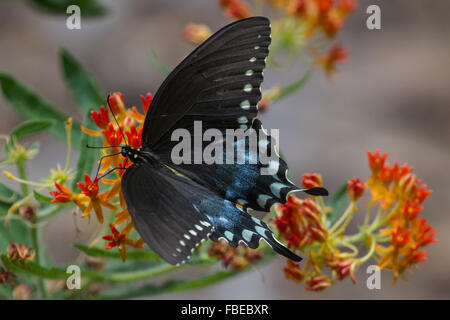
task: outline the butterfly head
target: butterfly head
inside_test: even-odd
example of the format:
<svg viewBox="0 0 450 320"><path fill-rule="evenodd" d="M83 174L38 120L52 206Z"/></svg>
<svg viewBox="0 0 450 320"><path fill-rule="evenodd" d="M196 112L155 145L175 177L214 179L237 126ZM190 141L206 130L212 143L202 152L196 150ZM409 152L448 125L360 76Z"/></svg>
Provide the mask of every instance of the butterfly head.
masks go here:
<svg viewBox="0 0 450 320"><path fill-rule="evenodd" d="M129 159L134 163L137 162L141 159L142 155L142 149L140 148L134 148L128 145L124 146L122 146L121 150L121 154L125 157Z"/></svg>

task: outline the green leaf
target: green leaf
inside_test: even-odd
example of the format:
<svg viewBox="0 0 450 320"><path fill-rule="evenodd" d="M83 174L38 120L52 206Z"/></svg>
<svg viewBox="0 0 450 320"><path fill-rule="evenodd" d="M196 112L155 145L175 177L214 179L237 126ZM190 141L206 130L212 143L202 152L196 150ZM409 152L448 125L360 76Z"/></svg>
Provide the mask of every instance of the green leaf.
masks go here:
<svg viewBox="0 0 450 320"><path fill-rule="evenodd" d="M29 234L29 229L22 220L18 219L11 219L6 227L4 221L5 220L0 220L0 253L6 253L8 245L9 245L10 241L21 244L25 244L30 247L31 241Z"/></svg>
<svg viewBox="0 0 450 320"><path fill-rule="evenodd" d="M188 290L196 289L210 285L227 279L239 273L239 271L220 271L214 274L204 276L191 280L171 280L166 282L161 285L155 285L151 284L138 288L133 287L131 288L111 289L98 296L94 299L127 299L139 297L150 296L167 293L173 293Z"/></svg>
<svg viewBox="0 0 450 320"><path fill-rule="evenodd" d="M8 205L12 204L20 195L15 191L11 189L2 183L0 183L0 207L2 203L3 204ZM0 209L0 214L4 214L3 213ZM8 208L6 208L6 211L9 207L9 205Z"/></svg>
<svg viewBox="0 0 450 320"><path fill-rule="evenodd" d="M15 128L13 130L10 134L10 138L6 147L6 153L8 153L10 148L17 142L24 137L32 135L41 131L43 131L55 124L55 121L51 119L38 119L36 120L27 120L23 122Z"/></svg>
<svg viewBox="0 0 450 320"><path fill-rule="evenodd" d="M85 114L94 108L96 109L101 105L105 103L105 94L99 89L92 76L86 71L83 68L67 50L63 49L60 52L61 63L65 80L68 86L71 90L80 109L82 114Z"/></svg>
<svg viewBox="0 0 450 320"><path fill-rule="evenodd" d="M150 296L167 293L173 293L183 291L196 289L211 285L227 279L244 272L254 270L253 268L249 267L242 270L233 270L219 271L213 274L199 277L195 279L187 280L170 280L160 285L155 285L151 284L138 288L134 286L116 289L111 289L94 298L97 299L125 299ZM270 261L275 255L272 249L269 248L264 250L264 256L258 265L263 265Z"/></svg>
<svg viewBox="0 0 450 320"><path fill-rule="evenodd" d="M15 138L15 139L19 140L25 137L36 133L45 130L55 124L55 121L51 119L38 119L36 120L29 120L25 121L19 125L15 128L13 130L10 134L10 136Z"/></svg>
<svg viewBox="0 0 450 320"><path fill-rule="evenodd" d="M310 78L311 74L313 74L309 71L305 73L302 78L295 82L281 89L281 93L273 100L277 101L282 99L294 93L299 90L307 83Z"/></svg>
<svg viewBox="0 0 450 320"><path fill-rule="evenodd" d="M58 139L65 140L66 138L65 122L68 116L56 109L22 84L17 81L11 76L4 73L0 73L0 84L5 97L14 108L25 118L34 120L43 119L47 120L51 119L55 121L54 125L48 128L49 132ZM79 123L73 121L72 138L72 142L77 148L80 144L80 134Z"/></svg>
<svg viewBox="0 0 450 320"><path fill-rule="evenodd" d="M99 106L104 103L104 95L98 87L90 74L86 71L82 67L69 52L63 49L60 53L63 72L66 82L73 94L81 112L85 114L83 122L83 126L93 130L97 129L95 123L90 116L90 110ZM93 137L86 134L82 134L80 145L80 154L78 159L76 176L74 177L72 188L76 189L80 188L75 184L83 179L84 174L90 174L99 157L99 149L87 149L85 145L100 145L99 137Z"/></svg>
<svg viewBox="0 0 450 320"><path fill-rule="evenodd" d="M169 65L165 64L156 54L153 50L150 53L149 57L151 62L159 71L163 76L168 76L170 73L172 69Z"/></svg>
<svg viewBox="0 0 450 320"><path fill-rule="evenodd" d="M104 15L107 11L105 7L100 3L96 0L30 0L30 2L34 4L38 8L45 11L56 14L62 14L67 15L67 10L68 6L72 5L76 5L80 7L82 17L96 17Z"/></svg>
<svg viewBox="0 0 450 320"><path fill-rule="evenodd" d="M345 183L337 189L336 193L333 195L327 205L328 206L332 208L332 212L331 213L328 217L328 225L329 227L333 225L343 213L350 200L348 195L346 191L347 187L347 183Z"/></svg>
<svg viewBox="0 0 450 320"><path fill-rule="evenodd" d="M65 279L69 276L64 269L55 267L47 268L41 266L35 263L36 262L29 261L23 264L17 261L13 262L9 261L6 255L2 254L1 259L6 268L7 268L15 273L18 273L28 275L33 275L48 279Z"/></svg>
<svg viewBox="0 0 450 320"><path fill-rule="evenodd" d="M33 190L34 196L37 201L45 203L51 203L49 202L53 199L52 198L45 196L41 194L35 190Z"/></svg>
<svg viewBox="0 0 450 320"><path fill-rule="evenodd" d="M91 248L85 245L81 244L74 244L74 247L78 249L88 255L94 257L113 259L121 259L120 253L116 251L103 249L94 247ZM155 253L151 251L139 250L141 251L127 251L127 260L160 260L159 256Z"/></svg>

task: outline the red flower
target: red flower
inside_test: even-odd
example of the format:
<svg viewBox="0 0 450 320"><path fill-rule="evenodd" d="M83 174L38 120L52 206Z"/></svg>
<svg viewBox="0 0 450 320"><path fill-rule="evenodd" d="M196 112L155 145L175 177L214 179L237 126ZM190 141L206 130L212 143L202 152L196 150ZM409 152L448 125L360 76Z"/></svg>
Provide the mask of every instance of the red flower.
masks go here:
<svg viewBox="0 0 450 320"><path fill-rule="evenodd" d="M411 230L409 229L402 231L402 228L398 225L395 229L391 231L392 239L392 243L395 247L400 248L404 246L412 240L410 236Z"/></svg>
<svg viewBox="0 0 450 320"><path fill-rule="evenodd" d="M135 126L136 125L132 125L129 132L124 133L127 135L128 139L128 143L131 147L136 148L136 149L141 147L141 141L143 129L142 128L138 131Z"/></svg>
<svg viewBox="0 0 450 320"><path fill-rule="evenodd" d="M342 280L349 275L350 275L351 278L353 283L356 284L356 280L354 275L354 271L356 266L356 264L354 260L349 259L340 262L335 266L332 268L337 271L337 276L339 280Z"/></svg>
<svg viewBox="0 0 450 320"><path fill-rule="evenodd" d="M432 193L432 190L426 190L426 187L428 187L424 184L419 187L421 188L416 189L414 196L414 199L418 200L419 204L420 203L424 202L427 197Z"/></svg>
<svg viewBox="0 0 450 320"><path fill-rule="evenodd" d="M413 233L415 237L415 241L416 247L426 246L426 245L437 242L434 238L436 234L436 233L433 227L432 227L428 224L427 220L422 217L419 217L414 223L412 229L413 229Z"/></svg>
<svg viewBox="0 0 450 320"><path fill-rule="evenodd" d="M126 261L126 249L125 245L126 241L126 234L120 232L111 224L110 223L110 228L112 232L112 234L110 235L106 235L102 237L104 240L109 241L109 242L106 247L108 250L114 247L118 247L121 255L122 261Z"/></svg>
<svg viewBox="0 0 450 320"><path fill-rule="evenodd" d="M147 112L150 106L153 99L152 95L151 93L147 93L145 97L142 94L140 97L142 101L143 105L143 109L144 113L148 113Z"/></svg>
<svg viewBox="0 0 450 320"><path fill-rule="evenodd" d="M103 133L109 145L114 146L119 146L122 141L122 134L120 129L115 130L113 124L111 123L109 123L107 129L105 129L104 128Z"/></svg>
<svg viewBox="0 0 450 320"><path fill-rule="evenodd" d="M246 18L250 16L250 9L248 5L240 0L223 0L222 2L221 0L221 5L225 8L225 12L226 14L230 19L234 19L238 20Z"/></svg>
<svg viewBox="0 0 450 320"><path fill-rule="evenodd" d="M352 201L356 201L363 195L365 188L365 183L361 182L360 178L355 178L348 181L347 189L346 190L349 196Z"/></svg>
<svg viewBox="0 0 450 320"><path fill-rule="evenodd" d="M406 164L407 163L404 164L400 167L397 161L395 161L393 166L392 168L392 172L393 180L398 182L401 178L407 174L411 173L413 170L414 169Z"/></svg>
<svg viewBox="0 0 450 320"><path fill-rule="evenodd" d="M333 10L326 11L325 15L326 14L323 25L323 28L325 32L330 38L335 36L342 27L343 27L344 23L344 19L341 15L336 9L331 9ZM345 54L343 59L347 59L347 54ZM337 61L341 61L340 59L338 60L334 60Z"/></svg>
<svg viewBox="0 0 450 320"><path fill-rule="evenodd" d="M417 199L411 202L410 203L410 199L406 199L405 202L405 204L403 212L404 217L405 217L410 220L411 220L415 219L418 214L422 209L423 211L423 206L420 206L419 204L419 200Z"/></svg>
<svg viewBox="0 0 450 320"><path fill-rule="evenodd" d="M125 109L123 97L123 94L119 92L114 92L113 94L109 96L109 100L108 101L111 108L115 115L117 115L124 111Z"/></svg>
<svg viewBox="0 0 450 320"><path fill-rule="evenodd" d="M318 275L305 282L307 286L306 285L306 290L315 291L319 291L323 290L331 285L330 281L326 275Z"/></svg>
<svg viewBox="0 0 450 320"><path fill-rule="evenodd" d="M77 184L81 189L83 194L87 195L87 196L92 198L97 196L99 190L98 179L94 179L96 180L93 182L92 181L88 174L85 174L85 180L86 184L79 182Z"/></svg>
<svg viewBox="0 0 450 320"><path fill-rule="evenodd" d="M303 175L302 180L302 184L306 189L317 187L321 187L323 186L322 182L322 178L320 174L318 174L313 171L311 173L307 173Z"/></svg>
<svg viewBox="0 0 450 320"><path fill-rule="evenodd" d="M416 248L409 250L405 257L410 264L416 264L422 261L426 261L427 260L426 256L427 252L425 251L420 251Z"/></svg>
<svg viewBox="0 0 450 320"><path fill-rule="evenodd" d="M288 259L287 261L287 265L289 265L283 269L285 274L285 277L294 281L295 282L300 282L303 280L304 276L304 274L300 268L298 263L293 262L293 261Z"/></svg>
<svg viewBox="0 0 450 320"><path fill-rule="evenodd" d="M91 117L95 122L98 127L102 129L106 129L110 121L109 117L109 113L107 109L103 106L100 106L100 110L99 112L95 112L93 109L91 112Z"/></svg>
<svg viewBox="0 0 450 320"><path fill-rule="evenodd" d="M319 11L324 12L325 12L331 9L333 5L333 0L317 0L317 4Z"/></svg>
<svg viewBox="0 0 450 320"><path fill-rule="evenodd" d="M109 241L108 245L106 247L108 250L112 248L117 246L121 246L123 244L126 237L126 235L122 233L119 232L114 226L110 224L110 228L112 232L112 235L106 235L102 237L104 240Z"/></svg>
<svg viewBox="0 0 450 320"><path fill-rule="evenodd" d="M417 187L420 183L420 180L414 174L410 173L405 175L400 179L400 180L398 184L399 186L399 190L403 195L408 196L415 194Z"/></svg>
<svg viewBox="0 0 450 320"><path fill-rule="evenodd" d="M291 0L289 4L289 11L290 13L300 15L306 12L308 5L306 0Z"/></svg>
<svg viewBox="0 0 450 320"><path fill-rule="evenodd" d="M357 5L355 1L353 0L340 0L340 1L337 6L338 9L341 14L342 15L344 16L354 11Z"/></svg>
<svg viewBox="0 0 450 320"><path fill-rule="evenodd" d="M394 174L394 170L389 165L385 164L384 164L382 168L378 173L378 177L387 187L393 180Z"/></svg>
<svg viewBox="0 0 450 320"><path fill-rule="evenodd" d="M375 150L375 151L372 155L368 150L367 153L369 160L369 165L371 169L373 172L377 172L383 168L384 166L385 161L388 155L387 153L380 155L380 154L379 150Z"/></svg>
<svg viewBox="0 0 450 320"><path fill-rule="evenodd" d="M72 200L72 194L71 190L55 181L55 185L57 189L56 191L50 191L50 195L51 195L55 198L49 203L54 203L59 202L63 203L68 202Z"/></svg>

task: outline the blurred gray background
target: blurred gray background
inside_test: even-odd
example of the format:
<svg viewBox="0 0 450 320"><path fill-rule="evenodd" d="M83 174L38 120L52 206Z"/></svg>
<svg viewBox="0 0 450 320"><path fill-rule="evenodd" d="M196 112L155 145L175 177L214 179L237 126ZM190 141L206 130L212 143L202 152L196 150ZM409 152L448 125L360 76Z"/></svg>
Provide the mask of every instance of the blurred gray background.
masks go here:
<svg viewBox="0 0 450 320"><path fill-rule="evenodd" d="M161 298L224 299L305 299L328 298L385 299L450 298L450 234L449 202L450 128L448 124L450 117L449 62L450 2L443 0L358 1L358 9L348 20L338 39L351 50L349 59L332 81L328 81L321 70L317 72L303 90L273 106L261 117L266 128L280 128L280 143L296 181L300 183L301 175L312 170L322 173L326 187L332 192L350 177L360 176L366 179L369 173L365 151L377 149L389 153L390 161L407 162L415 168L415 172L434 192L425 203L424 215L436 229L438 243L427 248L429 261L422 263L411 273L406 274L408 281L399 281L396 287L391 286L392 276L389 271L382 271L382 290L367 290L365 267L358 271L356 286L348 279L320 293L306 292L303 287L285 279L282 270L285 259L278 258L267 265L213 286L190 292L161 296ZM101 1L111 10L107 16L97 19L82 19L82 30L68 31L65 26L65 16L54 16L34 10L22 1L0 1L0 71L10 73L62 110L72 115L76 114L73 100L63 82L59 66L58 53L61 47L68 49L96 78L106 92L119 91L124 92L127 105L140 105L139 95L149 91L155 93L163 77L147 58L151 49L169 64L174 65L194 48L181 39L183 27L190 21L208 24L214 31L227 23L216 1L184 0ZM71 262L77 254L70 243L86 241L94 226L69 213L60 216L45 228L45 237L57 263ZM44 133L30 140L41 139L41 152L29 167L30 177L36 179L48 175L49 169L65 161L65 146ZM0 134L6 134L23 120L0 95ZM300 64L288 72L266 71L265 89L276 83L287 84L299 78L306 67ZM382 12L382 30L374 31L365 29L366 9L369 4L379 4ZM74 219L81 232L75 232ZM13 185L2 176L2 182Z"/></svg>

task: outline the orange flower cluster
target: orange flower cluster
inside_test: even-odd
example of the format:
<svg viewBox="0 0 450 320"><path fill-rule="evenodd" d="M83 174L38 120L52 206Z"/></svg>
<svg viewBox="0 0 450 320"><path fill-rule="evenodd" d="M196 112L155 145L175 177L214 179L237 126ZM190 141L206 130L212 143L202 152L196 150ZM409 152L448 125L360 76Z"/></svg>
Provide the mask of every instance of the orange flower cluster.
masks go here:
<svg viewBox="0 0 450 320"><path fill-rule="evenodd" d="M345 186L349 206L342 212L333 212L336 208L327 206L321 197L310 197L303 200L290 196L285 204L277 205L275 224L280 236L292 250L307 253L307 262L302 266L289 260L284 271L287 278L297 282L304 282L307 290L320 291L330 286L337 280L342 280L349 276L355 284L355 272L360 265L370 259L375 259L378 263L379 267L392 270L394 282L408 269L420 262L426 260L426 253L422 248L434 242L435 231L420 214L423 209L423 203L431 193L412 172L412 168L405 164L401 166L396 162L391 166L386 163L387 154L381 155L377 149L374 153L368 152L371 175L365 183L359 178L350 179ZM363 196L367 188L371 197L367 205L366 218L358 233L351 235L345 234L346 227L352 219L354 213L358 211L356 204ZM305 188L322 186L322 177L313 172L303 176L302 183ZM364 243L369 251L364 255L359 257L357 243ZM370 217L373 206L378 206L378 211L375 217ZM324 273L325 266L331 270L331 277Z"/></svg>
<svg viewBox="0 0 450 320"><path fill-rule="evenodd" d="M426 251L420 250L425 246L435 242L435 231L420 214L423 209L422 204L432 192L412 173L413 168L405 164L401 166L396 162L391 166L385 162L387 154L381 155L377 149L373 154L368 151L369 162L372 174L367 183L372 192L372 204L379 203L384 210L389 211L388 215L384 218L385 226L381 233L391 238L390 246L377 245L376 250L381 259L379 267L393 270L394 275L394 283L405 270L422 261L426 261Z"/></svg>
<svg viewBox="0 0 450 320"><path fill-rule="evenodd" d="M262 257L263 253L261 250L251 249L245 246L239 246L235 248L229 245L226 241L222 240L219 242L212 242L208 252L209 255L218 259L221 260L223 265L230 268L234 270L238 270L243 269L249 266L257 263Z"/></svg>
<svg viewBox="0 0 450 320"><path fill-rule="evenodd" d="M329 37L334 37L343 26L346 18L356 7L356 2L353 0L291 0L268 0L268 2L277 8L282 9L288 14L295 16L305 21L307 26L306 32L306 36L310 37L320 31L324 32Z"/></svg>
<svg viewBox="0 0 450 320"><path fill-rule="evenodd" d="M284 49L296 52L300 49L306 48L312 52L314 57L314 64L323 68L328 76L332 76L337 71L337 64L346 61L349 52L339 44L332 45L327 51L321 52L323 48L319 48L310 41L313 37L323 34L329 39L333 39L343 27L346 19L356 8L356 0L266 0L265 2L272 11L279 11L282 15L276 14L277 18L272 18L272 35L273 41L271 55L276 54L278 50ZM223 10L226 17L231 20L237 20L260 14L260 2L256 2L251 6L243 0L219 0L219 4ZM191 22L185 26L183 35L186 40L195 44L200 44L213 34L208 26Z"/></svg>
<svg viewBox="0 0 450 320"><path fill-rule="evenodd" d="M125 244L137 248L142 248L144 242L142 238L135 240L129 238L130 233L135 228L126 206L121 190L121 178L124 171L130 164L120 153L120 145L123 140L122 131L126 134L128 144L135 148L140 148L145 114L148 110L152 101L152 96L149 92L145 97L141 95L143 114L138 111L135 106L126 110L122 93L116 92L109 97L108 103L115 117L120 125L120 129L109 110L101 105L98 112L91 110L91 117L99 129L99 131L89 129L82 126L82 132L92 136L103 136L103 146L107 148L100 162L101 166L98 173L101 175L109 171L116 171L104 178L96 178L92 180L88 174L85 175L85 182L76 183L82 192L74 192L67 187L55 182L56 190L49 192L53 197L52 203L59 202L63 203L72 201L82 211L82 217L90 217L91 212L94 211L99 222L104 223L103 207L114 211L118 210L118 206L112 202L118 198L118 204L121 210L114 215L114 220L110 227L113 234L102 237L109 242L107 249L118 247L122 258L125 262L126 256ZM99 181L110 187L100 194ZM114 226L125 225L120 232ZM116 178L111 179L112 175Z"/></svg>

